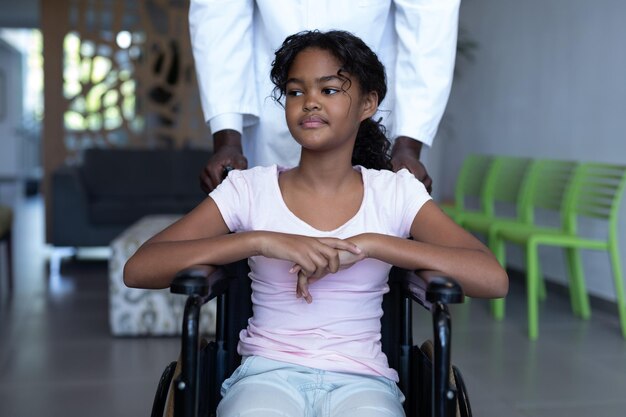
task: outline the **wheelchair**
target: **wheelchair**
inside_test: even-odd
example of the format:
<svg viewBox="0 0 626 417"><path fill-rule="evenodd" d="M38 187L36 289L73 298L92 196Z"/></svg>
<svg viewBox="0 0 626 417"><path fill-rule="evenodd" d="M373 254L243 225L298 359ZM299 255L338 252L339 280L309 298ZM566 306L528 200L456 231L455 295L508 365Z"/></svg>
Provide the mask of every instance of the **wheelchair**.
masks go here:
<svg viewBox="0 0 626 417"><path fill-rule="evenodd" d="M236 352L240 329L246 328L248 318L252 316L251 292L247 261L243 260L223 267L195 266L179 272L170 285L170 292L187 296L182 325L181 352L179 360L171 362L165 369L158 384L151 416L204 417L215 416L222 382L239 366L241 359ZM404 405L406 415L410 417L471 417L471 407L461 372L451 362L451 322L447 304L463 303L464 295L461 286L451 278L430 276L425 272L412 272L393 267L389 276L390 291L383 298L382 347L391 367L397 370L400 376L399 386L406 398ZM412 345L412 309L413 301L430 311L433 319L433 338L420 347ZM199 336L200 308L212 298L217 298L217 311L215 340L208 342Z"/></svg>

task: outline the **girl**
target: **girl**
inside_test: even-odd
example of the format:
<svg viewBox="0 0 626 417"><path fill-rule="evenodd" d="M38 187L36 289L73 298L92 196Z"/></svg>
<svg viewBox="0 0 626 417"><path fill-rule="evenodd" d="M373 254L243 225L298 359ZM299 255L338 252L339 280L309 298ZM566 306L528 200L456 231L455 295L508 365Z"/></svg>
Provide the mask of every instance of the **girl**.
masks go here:
<svg viewBox="0 0 626 417"><path fill-rule="evenodd" d="M299 165L290 169L274 166L231 172L226 180L202 203L182 219L147 241L125 265L125 283L130 286L164 288L177 271L194 264L222 265L248 257L251 269L253 313L247 328L241 332L238 351L245 360L223 385L218 415L293 416L313 415L362 416L403 416L402 396L397 387L398 375L388 364L380 343L381 297L388 291L387 275L392 264L407 269L431 270L457 278L468 295L475 297L504 297L509 286L506 274L485 246L450 220L432 201L422 184L407 171L391 172L388 154L389 142L373 117L386 93L384 69L376 56L360 39L342 31L319 32L302 32L288 37L276 53L270 76L275 86L274 98L283 104L289 131L302 148Z"/></svg>

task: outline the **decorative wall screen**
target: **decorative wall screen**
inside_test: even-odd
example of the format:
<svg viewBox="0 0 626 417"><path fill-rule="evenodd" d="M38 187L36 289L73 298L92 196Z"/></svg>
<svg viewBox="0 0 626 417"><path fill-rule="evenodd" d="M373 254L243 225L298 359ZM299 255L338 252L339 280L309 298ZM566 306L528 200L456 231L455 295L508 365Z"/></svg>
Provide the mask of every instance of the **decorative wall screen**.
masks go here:
<svg viewBox="0 0 626 417"><path fill-rule="evenodd" d="M69 26L63 41L63 97L64 109L63 120L66 155L70 160L80 155L80 150L91 147L139 147L160 148L209 147L208 132L202 117L188 30L188 2L183 0L69 0Z"/></svg>
<svg viewBox="0 0 626 417"><path fill-rule="evenodd" d="M119 148L156 148L175 149L195 147L210 148L209 132L202 115L188 31L188 0L39 0L43 44L44 94L43 147L44 179L42 184L46 202L47 236L50 236L51 177L53 172L64 163L74 163L80 160L84 149L92 147Z"/></svg>

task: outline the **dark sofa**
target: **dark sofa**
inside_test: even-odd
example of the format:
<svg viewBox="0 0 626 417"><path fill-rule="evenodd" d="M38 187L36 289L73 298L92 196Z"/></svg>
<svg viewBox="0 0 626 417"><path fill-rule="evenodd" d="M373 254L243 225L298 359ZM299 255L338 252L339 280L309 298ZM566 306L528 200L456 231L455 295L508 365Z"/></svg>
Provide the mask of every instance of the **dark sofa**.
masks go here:
<svg viewBox="0 0 626 417"><path fill-rule="evenodd" d="M154 214L185 214L206 197L199 186L198 175L211 153L204 150L150 150L128 149L90 149L85 151L82 164L75 166L62 166L53 173L52 182L51 245L58 246L89 247L106 246L126 228L144 216Z"/></svg>

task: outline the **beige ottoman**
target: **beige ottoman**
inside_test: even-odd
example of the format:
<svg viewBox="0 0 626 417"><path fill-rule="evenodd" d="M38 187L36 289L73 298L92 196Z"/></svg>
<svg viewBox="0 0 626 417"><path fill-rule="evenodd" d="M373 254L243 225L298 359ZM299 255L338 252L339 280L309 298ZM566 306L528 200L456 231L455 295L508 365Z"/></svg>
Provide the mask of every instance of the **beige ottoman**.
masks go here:
<svg viewBox="0 0 626 417"><path fill-rule="evenodd" d="M125 263L145 241L181 217L177 215L154 215L142 218L113 240L111 244L112 253L109 263L109 317L111 333L116 336L169 336L181 334L182 318L186 297L181 295L171 294L169 288L160 290L149 290L130 288L126 287L123 282L123 268ZM213 335L215 328L215 299L201 309L200 327L202 334Z"/></svg>

